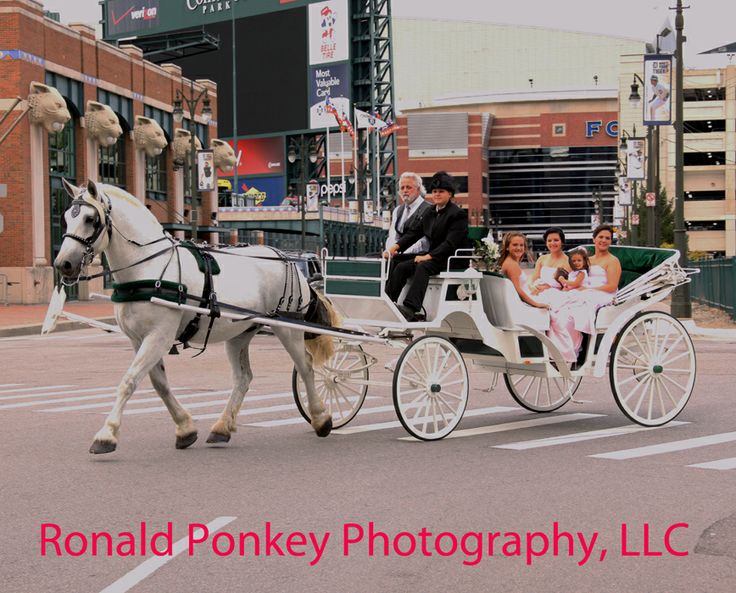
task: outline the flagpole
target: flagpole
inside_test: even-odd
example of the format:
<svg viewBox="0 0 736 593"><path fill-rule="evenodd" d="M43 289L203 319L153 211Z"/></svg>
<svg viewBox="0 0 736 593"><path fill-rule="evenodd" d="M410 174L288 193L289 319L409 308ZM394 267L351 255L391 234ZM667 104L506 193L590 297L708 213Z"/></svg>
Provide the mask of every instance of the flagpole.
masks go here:
<svg viewBox="0 0 736 593"><path fill-rule="evenodd" d="M326 128L326 165L327 187L327 196L328 206L330 203L331 184L330 163L330 155L329 144L330 130L328 125Z"/></svg>
<svg viewBox="0 0 736 593"><path fill-rule="evenodd" d="M344 156L344 132L341 126L340 138L341 142L340 143L341 148L340 152L341 156L341 178L342 196L342 200L341 205L344 210L346 206L346 192L345 179Z"/></svg>

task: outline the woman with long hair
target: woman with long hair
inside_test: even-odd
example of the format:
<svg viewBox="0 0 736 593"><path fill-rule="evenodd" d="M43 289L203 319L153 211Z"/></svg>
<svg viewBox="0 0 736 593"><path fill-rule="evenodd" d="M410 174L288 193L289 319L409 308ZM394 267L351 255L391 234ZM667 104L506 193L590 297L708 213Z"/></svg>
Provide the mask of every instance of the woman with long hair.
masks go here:
<svg viewBox="0 0 736 593"><path fill-rule="evenodd" d="M536 300L528 294L528 280L527 273L521 269L520 262L526 257L531 261L531 254L527 247L526 237L521 232L511 232L504 235L502 243L499 261L501 265L501 270L513 284L521 299L526 303L534 307L549 309L550 305Z"/></svg>

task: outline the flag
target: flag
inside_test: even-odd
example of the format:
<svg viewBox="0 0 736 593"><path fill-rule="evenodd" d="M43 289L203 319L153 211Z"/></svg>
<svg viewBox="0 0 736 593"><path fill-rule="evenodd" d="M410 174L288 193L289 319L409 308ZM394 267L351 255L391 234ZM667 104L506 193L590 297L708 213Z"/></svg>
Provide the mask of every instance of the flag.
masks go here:
<svg viewBox="0 0 736 593"><path fill-rule="evenodd" d="M336 116L336 119L338 117L338 113L336 108L332 102L331 101L329 95L325 100L325 108L328 113L331 113ZM338 121L339 123L339 118Z"/></svg>
<svg viewBox="0 0 736 593"><path fill-rule="evenodd" d="M387 124L375 115L372 115L356 108L355 111L356 124L359 129L367 128L370 132L375 129L380 130L388 126Z"/></svg>
<svg viewBox="0 0 736 593"><path fill-rule="evenodd" d="M384 137L388 136L400 129L400 125L398 123L394 122L389 118L387 121L387 126L379 131L379 136Z"/></svg>
<svg viewBox="0 0 736 593"><path fill-rule="evenodd" d="M355 134L353 126L348 116L345 112L341 112L340 119L340 130L343 132L348 132L352 139Z"/></svg>

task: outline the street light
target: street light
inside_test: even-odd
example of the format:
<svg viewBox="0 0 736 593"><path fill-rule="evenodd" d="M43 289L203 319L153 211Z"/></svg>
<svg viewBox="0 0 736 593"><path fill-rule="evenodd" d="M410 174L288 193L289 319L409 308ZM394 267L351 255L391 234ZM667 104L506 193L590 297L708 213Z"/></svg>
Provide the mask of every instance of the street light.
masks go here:
<svg viewBox="0 0 736 593"><path fill-rule="evenodd" d="M654 126L649 125L647 129L647 185L646 192L655 194L655 205L658 182L656 168L658 157L655 145L653 131ZM639 93L639 83L644 87L645 83L635 72L628 101L633 108L638 108L641 101L641 97ZM655 207L653 206L647 216L647 242L648 246L655 247L655 241L656 223L655 216Z"/></svg>
<svg viewBox="0 0 736 593"><path fill-rule="evenodd" d="M636 179L631 179L631 193L632 197L631 202L631 217L637 216L638 213L636 199L637 201L638 191ZM621 135L620 148L622 151L626 151L628 147L627 139L636 139L636 127L634 123L632 127L633 134L629 134L625 129L620 129ZM627 222L630 233L628 240L629 245L638 245L639 240L638 235L639 224L628 224L628 209L626 215ZM633 90L638 96L638 88ZM625 169L623 174L626 174Z"/></svg>
<svg viewBox="0 0 736 593"><path fill-rule="evenodd" d="M189 186L192 203L191 215L192 233L192 242L197 240L197 212L196 195L197 191L196 178L196 160L197 156L196 145L195 123L194 116L199 101L203 99L203 107L201 113L201 119L206 126L211 120L213 115L207 88L195 95L194 82L190 80L190 90L188 98L182 90L177 89L173 112L173 118L176 123L181 123L184 117L183 104L185 104L190 115L190 141L189 164Z"/></svg>
<svg viewBox="0 0 736 593"><path fill-rule="evenodd" d="M293 164L298 162L299 168L299 172L298 176L299 180L299 198L301 221L301 250L305 252L306 244L306 202L307 166L304 160L305 155L313 165L318 159L315 142L313 138L308 138L303 134L295 138L290 138L287 154L287 159L289 163Z"/></svg>
<svg viewBox="0 0 736 593"><path fill-rule="evenodd" d="M361 257L366 255L366 238L364 224L364 197L362 185L364 185L367 193L367 186L371 173L366 163L359 159L358 162L358 169L351 169L350 178L350 182L354 185L358 208L358 237L357 256Z"/></svg>

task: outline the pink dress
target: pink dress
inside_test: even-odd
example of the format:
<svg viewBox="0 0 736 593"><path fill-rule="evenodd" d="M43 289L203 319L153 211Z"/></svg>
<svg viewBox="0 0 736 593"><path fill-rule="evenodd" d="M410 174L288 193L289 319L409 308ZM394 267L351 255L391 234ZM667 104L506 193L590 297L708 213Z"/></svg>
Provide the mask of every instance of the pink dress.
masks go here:
<svg viewBox="0 0 736 593"><path fill-rule="evenodd" d="M561 352L565 361L569 363L575 362L582 342L582 334L595 334L595 316L598 309L610 303L614 295L605 291L587 289L571 291L565 293L568 299L565 305L558 309L552 311L550 327L548 335ZM588 286L592 288L602 286L607 283L607 274L604 268L594 264L590 269L587 280Z"/></svg>
<svg viewBox="0 0 736 593"><path fill-rule="evenodd" d="M533 283L537 286L546 285L550 287L537 294L531 295L531 298L541 303L550 305L553 311L565 305L567 301L567 294L561 290L561 286L554 278L557 268L549 266L542 266L540 270L540 278Z"/></svg>

